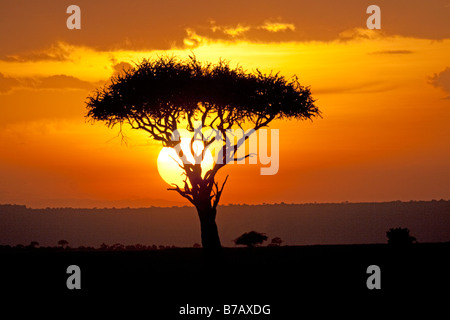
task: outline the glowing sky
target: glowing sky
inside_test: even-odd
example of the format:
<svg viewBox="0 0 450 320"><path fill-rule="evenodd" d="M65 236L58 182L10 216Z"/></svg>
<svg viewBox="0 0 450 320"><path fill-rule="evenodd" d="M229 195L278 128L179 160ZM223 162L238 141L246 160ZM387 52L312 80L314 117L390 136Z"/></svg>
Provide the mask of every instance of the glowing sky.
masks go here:
<svg viewBox="0 0 450 320"><path fill-rule="evenodd" d="M296 74L302 84L310 86L324 117L310 122L276 122L270 126L280 130L280 170L275 176L260 176L259 165L235 165L224 169L218 179L230 174L221 202L228 203L370 201L450 198L450 1L378 1L382 18L382 30L367 30L365 22L368 16L365 11L370 2L356 1L315 1L309 4L301 1L199 1L193 2L171 1L75 1L81 8L82 30L66 29L66 7L73 3L65 1L1 1L0 6L0 168L0 203L20 203L35 207L58 206L113 206L188 205L187 201L166 189L167 185L158 174L156 162L161 146L147 138L146 133L126 131L127 141L123 142L116 131L99 124L85 123L85 99L94 89L103 85L109 77L141 59L164 54L174 54L181 57L194 53L199 60L215 62L222 57L249 70L278 71L288 77Z"/></svg>

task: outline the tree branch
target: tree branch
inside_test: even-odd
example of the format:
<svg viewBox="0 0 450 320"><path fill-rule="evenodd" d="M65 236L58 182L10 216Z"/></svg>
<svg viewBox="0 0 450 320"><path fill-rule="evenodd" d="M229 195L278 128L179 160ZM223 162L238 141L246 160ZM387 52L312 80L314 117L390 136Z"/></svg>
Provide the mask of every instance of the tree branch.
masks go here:
<svg viewBox="0 0 450 320"><path fill-rule="evenodd" d="M215 186L217 191L215 197L213 205L213 209L217 209L216 208L220 200L221 195L223 191L223 190L228 178L228 175L227 175L219 191L218 184L216 183L214 183Z"/></svg>
<svg viewBox="0 0 450 320"><path fill-rule="evenodd" d="M175 186L175 188L168 188L167 190L171 191L175 191L179 193L182 196L187 199L193 204L195 205L193 198L189 195L188 196L188 192L184 191L181 190L178 185L174 184L171 184Z"/></svg>
<svg viewBox="0 0 450 320"><path fill-rule="evenodd" d="M256 156L256 154L254 153L250 153L252 154L248 154L240 158L234 157L233 160L236 161L241 161L247 158L252 156Z"/></svg>

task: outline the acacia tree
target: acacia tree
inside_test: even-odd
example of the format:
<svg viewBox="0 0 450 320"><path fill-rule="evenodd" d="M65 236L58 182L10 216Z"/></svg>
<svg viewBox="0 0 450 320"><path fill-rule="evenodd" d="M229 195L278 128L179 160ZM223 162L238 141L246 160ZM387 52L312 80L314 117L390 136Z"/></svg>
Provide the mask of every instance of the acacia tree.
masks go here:
<svg viewBox="0 0 450 320"><path fill-rule="evenodd" d="M416 238L411 236L410 235L410 230L407 228L402 228L398 227L400 228L390 228L386 233L386 235L388 239L388 243L394 245L408 245L413 243L416 242Z"/></svg>
<svg viewBox="0 0 450 320"><path fill-rule="evenodd" d="M262 243L268 239L268 238L264 233L260 233L255 231L251 231L243 234L236 239L234 241L236 245L244 245L250 248Z"/></svg>
<svg viewBox="0 0 450 320"><path fill-rule="evenodd" d="M185 174L184 186L176 185L168 189L176 192L191 202L197 210L200 221L203 248L208 251L218 251L221 247L216 222L217 207L227 178L219 185L215 178L218 171L229 162L249 157L250 153L237 159L237 150L249 137L252 132L267 126L272 121L278 119L293 118L303 120L312 118L320 113L313 100L308 87L301 86L297 78L287 79L277 73L264 74L259 71L248 73L241 67L231 68L229 63L221 60L216 64L203 64L193 57L183 61L174 57L161 57L157 59L144 60L133 68L111 78L111 84L97 90L87 101L87 118L96 121L104 121L108 127L127 124L133 129L146 131L152 139L160 141L164 147L174 148L182 161L180 166ZM211 169L202 172L201 162L207 149L216 144L221 146ZM185 129L192 134L190 146L194 161L187 161L187 155L182 152L178 129ZM250 134L245 134L236 142L226 134L230 129L249 127ZM197 154L194 150L194 141L202 141L203 150ZM205 134L204 129L210 129L214 134Z"/></svg>

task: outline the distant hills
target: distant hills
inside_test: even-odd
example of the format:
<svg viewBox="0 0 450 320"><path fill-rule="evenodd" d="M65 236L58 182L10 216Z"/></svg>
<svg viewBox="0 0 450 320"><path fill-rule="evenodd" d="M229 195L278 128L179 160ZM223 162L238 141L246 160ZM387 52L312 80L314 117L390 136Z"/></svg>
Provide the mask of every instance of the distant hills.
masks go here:
<svg viewBox="0 0 450 320"><path fill-rule="evenodd" d="M223 246L234 246L233 240L243 233L253 230L266 233L269 238L279 237L288 245L343 244L386 243L386 231L393 227L407 227L419 242L450 242L450 201L439 201L425 201L370 203L299 204L230 205L219 207L217 222ZM18 205L0 205L0 245L28 244L32 241L37 241L42 246L55 246L60 239L68 240L70 247L91 246L98 247L103 243L110 245L117 243L127 245L136 244L153 245L173 245L181 247L190 247L195 243L200 243L200 229L197 214L193 207L110 208L100 209L57 208L33 209Z"/></svg>

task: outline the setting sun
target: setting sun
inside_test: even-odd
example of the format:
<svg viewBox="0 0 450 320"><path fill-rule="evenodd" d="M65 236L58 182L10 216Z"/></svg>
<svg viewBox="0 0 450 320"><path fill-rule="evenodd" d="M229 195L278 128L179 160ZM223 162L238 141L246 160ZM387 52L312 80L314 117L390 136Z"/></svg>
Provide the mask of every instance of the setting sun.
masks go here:
<svg viewBox="0 0 450 320"><path fill-rule="evenodd" d="M183 168L182 170L183 163L174 148L164 147L160 152L157 161L158 172L163 180L170 185L176 185L183 188L186 177ZM209 149L207 149L204 154L204 158L201 163L202 172L202 176L213 167L214 163L213 157ZM191 151L190 150L190 138L181 138L181 149L185 155L190 164L193 164L195 161ZM193 148L196 155L200 155L203 150L203 144L199 141L193 141ZM186 182L190 185L189 181Z"/></svg>

